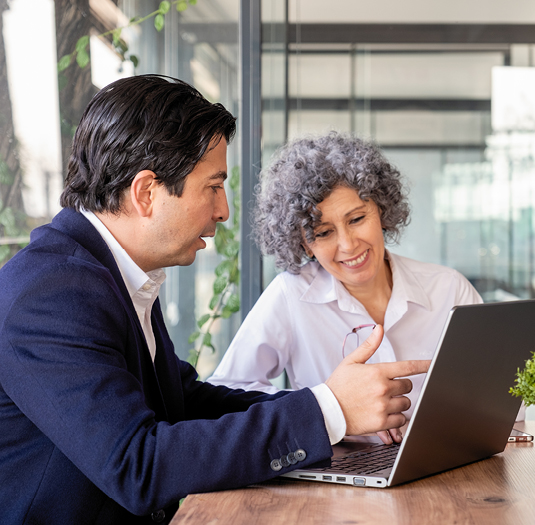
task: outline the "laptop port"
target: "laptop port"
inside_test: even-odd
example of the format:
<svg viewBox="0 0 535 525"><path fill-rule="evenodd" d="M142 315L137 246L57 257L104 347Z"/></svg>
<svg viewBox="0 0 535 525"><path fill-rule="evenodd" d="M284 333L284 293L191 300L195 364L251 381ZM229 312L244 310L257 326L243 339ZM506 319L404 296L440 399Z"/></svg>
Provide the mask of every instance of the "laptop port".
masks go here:
<svg viewBox="0 0 535 525"><path fill-rule="evenodd" d="M346 481L346 477L344 476L337 476L336 479L337 482L344 482Z"/></svg>
<svg viewBox="0 0 535 525"><path fill-rule="evenodd" d="M299 474L299 478L310 479L316 479L316 476L314 475Z"/></svg>
<svg viewBox="0 0 535 525"><path fill-rule="evenodd" d="M353 484L356 486L365 486L366 482L365 478L354 477L353 480Z"/></svg>
<svg viewBox="0 0 535 525"><path fill-rule="evenodd" d="M330 475L323 475L322 478L322 480L327 481L332 481L332 476Z"/></svg>

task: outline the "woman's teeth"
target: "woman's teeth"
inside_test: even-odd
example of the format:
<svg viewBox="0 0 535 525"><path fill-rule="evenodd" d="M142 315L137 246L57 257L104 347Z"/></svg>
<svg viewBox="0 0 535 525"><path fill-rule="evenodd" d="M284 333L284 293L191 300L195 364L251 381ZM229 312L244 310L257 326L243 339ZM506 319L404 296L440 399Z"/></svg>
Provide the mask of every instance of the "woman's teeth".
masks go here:
<svg viewBox="0 0 535 525"><path fill-rule="evenodd" d="M348 266L355 266L361 264L365 259L369 251L369 249L362 254L362 255L356 259L349 261L345 261L342 263Z"/></svg>

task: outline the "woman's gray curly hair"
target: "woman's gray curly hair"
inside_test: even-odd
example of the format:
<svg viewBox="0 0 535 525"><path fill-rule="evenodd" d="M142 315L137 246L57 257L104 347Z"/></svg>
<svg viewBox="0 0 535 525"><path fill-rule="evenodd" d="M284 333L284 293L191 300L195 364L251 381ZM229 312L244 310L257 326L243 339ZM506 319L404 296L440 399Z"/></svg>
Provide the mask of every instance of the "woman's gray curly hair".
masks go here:
<svg viewBox="0 0 535 525"><path fill-rule="evenodd" d="M388 162L375 144L353 136L333 131L324 136L299 138L290 142L278 150L270 166L262 170L259 183L256 188L256 208L252 234L264 255L275 255L275 265L296 275L307 259L303 244L303 232L308 243L314 242L314 227L322 216L317 207L338 185L355 189L363 201L372 200L379 208L385 242L396 242L404 226L408 225L410 209L399 171Z"/></svg>

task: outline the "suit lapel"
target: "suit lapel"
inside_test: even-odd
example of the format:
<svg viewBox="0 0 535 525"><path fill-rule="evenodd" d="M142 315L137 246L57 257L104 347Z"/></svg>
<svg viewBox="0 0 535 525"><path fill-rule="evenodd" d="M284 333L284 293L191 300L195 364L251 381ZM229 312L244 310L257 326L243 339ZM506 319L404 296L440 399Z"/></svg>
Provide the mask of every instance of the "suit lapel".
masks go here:
<svg viewBox="0 0 535 525"><path fill-rule="evenodd" d="M42 228L52 227L63 233L75 241L87 254L85 258L89 260L93 259L108 269L118 289L118 292L127 311L133 328L133 349L125 355L128 369L141 382L147 404L155 413L157 421L168 421L169 417L164 398L165 389L161 387L159 380L156 373L139 319L119 269L109 248L101 236L91 223L81 214L72 209L65 208L56 215L51 224ZM165 329L158 302L159 315L162 321L158 323L158 328L154 330L157 343L157 347L164 346L162 339L159 335L161 328ZM40 233L40 228L35 230L33 235L37 237ZM74 255L83 257L79 252ZM166 369L162 366L162 373Z"/></svg>
<svg viewBox="0 0 535 525"><path fill-rule="evenodd" d="M165 395L165 402L170 424L183 420L185 416L184 403L182 386L180 380L180 372L178 367L177 358L174 351L174 346L170 339L166 328L161 309L159 299L157 299L154 304L152 310L152 324L156 342L156 347L155 368L160 387Z"/></svg>

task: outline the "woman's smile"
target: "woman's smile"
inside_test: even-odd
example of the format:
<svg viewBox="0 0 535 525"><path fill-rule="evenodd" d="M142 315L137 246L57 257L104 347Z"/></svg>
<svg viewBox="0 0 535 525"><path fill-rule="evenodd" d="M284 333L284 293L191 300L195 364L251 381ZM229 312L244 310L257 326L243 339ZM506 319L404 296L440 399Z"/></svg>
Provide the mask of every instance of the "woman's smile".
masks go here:
<svg viewBox="0 0 535 525"><path fill-rule="evenodd" d="M357 257L352 259L341 261L341 264L352 268L359 266L366 261L367 257L369 253L369 249L367 249L364 253Z"/></svg>

